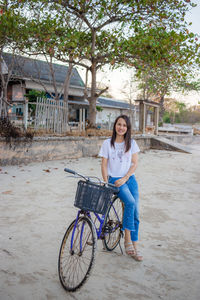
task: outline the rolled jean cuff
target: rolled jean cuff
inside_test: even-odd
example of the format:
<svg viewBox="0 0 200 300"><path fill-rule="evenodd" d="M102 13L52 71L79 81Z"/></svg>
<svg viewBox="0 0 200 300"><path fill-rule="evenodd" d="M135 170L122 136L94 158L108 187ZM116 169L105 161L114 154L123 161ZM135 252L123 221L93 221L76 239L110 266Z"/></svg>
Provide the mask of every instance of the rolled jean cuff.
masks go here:
<svg viewBox="0 0 200 300"><path fill-rule="evenodd" d="M137 230L135 229L130 229L126 227L122 227L122 231L129 230L129 231L133 231L133 232Z"/></svg>

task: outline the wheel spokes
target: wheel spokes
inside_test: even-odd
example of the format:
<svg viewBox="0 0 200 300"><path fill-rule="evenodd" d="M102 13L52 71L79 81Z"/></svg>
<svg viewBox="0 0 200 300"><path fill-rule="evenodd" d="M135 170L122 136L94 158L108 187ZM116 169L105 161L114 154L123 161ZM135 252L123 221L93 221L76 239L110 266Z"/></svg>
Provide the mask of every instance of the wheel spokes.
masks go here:
<svg viewBox="0 0 200 300"><path fill-rule="evenodd" d="M79 220L74 233L72 244L72 250L71 247L71 242L73 233L73 229L74 223L71 227L62 244L62 248L61 248L59 264L60 264L60 270L59 270L61 278L62 283L66 289L74 289L78 287L84 281L87 274L91 267L92 262L94 255L94 238L93 233L88 221L82 219Z"/></svg>

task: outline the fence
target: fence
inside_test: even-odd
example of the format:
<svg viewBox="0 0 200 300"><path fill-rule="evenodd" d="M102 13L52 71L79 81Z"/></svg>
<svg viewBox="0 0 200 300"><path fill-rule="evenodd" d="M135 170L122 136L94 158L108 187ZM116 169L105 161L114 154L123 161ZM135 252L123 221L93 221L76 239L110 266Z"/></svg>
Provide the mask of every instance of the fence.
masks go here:
<svg viewBox="0 0 200 300"><path fill-rule="evenodd" d="M62 133L66 131L67 129L67 121L68 107L66 102L62 100L57 100L41 98L37 98L34 127L35 130L41 129L45 129L47 131L51 131L55 133Z"/></svg>

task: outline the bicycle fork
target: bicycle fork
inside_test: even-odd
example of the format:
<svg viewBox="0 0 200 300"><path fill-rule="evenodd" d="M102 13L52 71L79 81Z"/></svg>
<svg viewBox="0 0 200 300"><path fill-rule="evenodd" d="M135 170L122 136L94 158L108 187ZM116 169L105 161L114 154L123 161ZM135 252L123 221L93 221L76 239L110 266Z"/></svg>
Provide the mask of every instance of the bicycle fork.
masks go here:
<svg viewBox="0 0 200 300"><path fill-rule="evenodd" d="M83 242L83 239L85 226L85 222L83 221L80 229L80 225L78 224L81 211L77 215L73 230L72 234L71 241L70 251L73 256L75 253L75 247L77 240L79 237L80 235L79 246L79 251L78 255L81 256L86 246L86 244L91 245L93 244L88 241L89 240L91 233L90 231Z"/></svg>

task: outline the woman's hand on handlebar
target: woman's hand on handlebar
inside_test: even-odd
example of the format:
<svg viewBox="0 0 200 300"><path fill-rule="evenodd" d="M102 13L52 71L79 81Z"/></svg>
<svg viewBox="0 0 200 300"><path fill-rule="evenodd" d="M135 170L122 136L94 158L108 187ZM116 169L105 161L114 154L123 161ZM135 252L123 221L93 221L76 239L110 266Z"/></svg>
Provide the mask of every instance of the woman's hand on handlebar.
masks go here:
<svg viewBox="0 0 200 300"><path fill-rule="evenodd" d="M127 180L126 177L123 177L115 181L115 186L118 187L119 187L126 183Z"/></svg>

